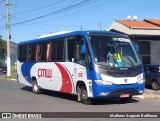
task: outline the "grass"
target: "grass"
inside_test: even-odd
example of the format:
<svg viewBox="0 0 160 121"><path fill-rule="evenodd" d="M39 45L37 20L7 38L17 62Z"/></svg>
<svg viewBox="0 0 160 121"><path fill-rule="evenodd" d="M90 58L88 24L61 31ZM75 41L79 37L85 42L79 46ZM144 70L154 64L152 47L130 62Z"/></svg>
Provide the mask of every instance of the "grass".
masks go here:
<svg viewBox="0 0 160 121"><path fill-rule="evenodd" d="M16 78L17 68L16 70L15 66L11 66L11 74L12 74L14 75L8 76L3 77L8 80L16 79L17 77ZM15 74L13 74L13 73L14 73Z"/></svg>
<svg viewBox="0 0 160 121"><path fill-rule="evenodd" d="M14 67L16 66L11 66L11 73L16 73L17 71L18 70Z"/></svg>
<svg viewBox="0 0 160 121"><path fill-rule="evenodd" d="M5 79L9 80L18 78L15 76L17 75L14 75L10 76L5 76Z"/></svg>

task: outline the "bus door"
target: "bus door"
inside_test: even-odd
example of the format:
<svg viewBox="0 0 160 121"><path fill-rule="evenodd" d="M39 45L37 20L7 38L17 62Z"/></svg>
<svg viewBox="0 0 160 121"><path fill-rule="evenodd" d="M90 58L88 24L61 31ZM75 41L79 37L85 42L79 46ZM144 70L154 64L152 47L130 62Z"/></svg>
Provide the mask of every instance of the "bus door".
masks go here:
<svg viewBox="0 0 160 121"><path fill-rule="evenodd" d="M72 37L72 39L67 39L68 41L68 45L67 43L68 47L67 46L68 50L68 59L71 63L70 64L70 68L73 81L76 82L79 80L83 80L88 78L86 77L90 75L90 72L87 70L90 70L89 61L90 57L88 53L88 51L84 37L83 37L80 35L79 35L75 37ZM85 52L81 52L83 47L83 50L85 47Z"/></svg>

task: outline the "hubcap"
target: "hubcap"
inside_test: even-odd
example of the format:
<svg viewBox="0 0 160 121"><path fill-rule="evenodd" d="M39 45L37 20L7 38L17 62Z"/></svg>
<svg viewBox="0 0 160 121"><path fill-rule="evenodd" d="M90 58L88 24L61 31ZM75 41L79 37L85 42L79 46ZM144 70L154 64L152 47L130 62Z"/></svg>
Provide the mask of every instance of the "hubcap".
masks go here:
<svg viewBox="0 0 160 121"><path fill-rule="evenodd" d="M83 91L82 93L82 97L83 99L87 99L87 97L86 93L87 95L86 91Z"/></svg>
<svg viewBox="0 0 160 121"><path fill-rule="evenodd" d="M152 85L152 88L156 90L157 88L157 86L154 82Z"/></svg>
<svg viewBox="0 0 160 121"><path fill-rule="evenodd" d="M38 87L37 84L34 84L34 90L37 91L38 91Z"/></svg>

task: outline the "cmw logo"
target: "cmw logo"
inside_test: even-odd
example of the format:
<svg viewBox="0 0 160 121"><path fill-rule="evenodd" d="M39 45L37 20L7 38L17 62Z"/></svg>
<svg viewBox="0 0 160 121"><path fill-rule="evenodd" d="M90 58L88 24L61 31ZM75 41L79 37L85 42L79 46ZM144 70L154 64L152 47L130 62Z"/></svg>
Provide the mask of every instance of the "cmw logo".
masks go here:
<svg viewBox="0 0 160 121"><path fill-rule="evenodd" d="M51 78L52 76L52 69L44 69L40 68L39 70L38 68L38 77L42 77Z"/></svg>

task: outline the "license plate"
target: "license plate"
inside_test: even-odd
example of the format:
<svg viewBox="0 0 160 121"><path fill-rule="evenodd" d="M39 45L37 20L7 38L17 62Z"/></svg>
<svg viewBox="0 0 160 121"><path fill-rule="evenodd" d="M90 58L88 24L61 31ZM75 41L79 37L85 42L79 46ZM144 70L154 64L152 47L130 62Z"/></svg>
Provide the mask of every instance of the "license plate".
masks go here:
<svg viewBox="0 0 160 121"><path fill-rule="evenodd" d="M121 93L120 98L126 98L130 96L130 94L122 94Z"/></svg>

